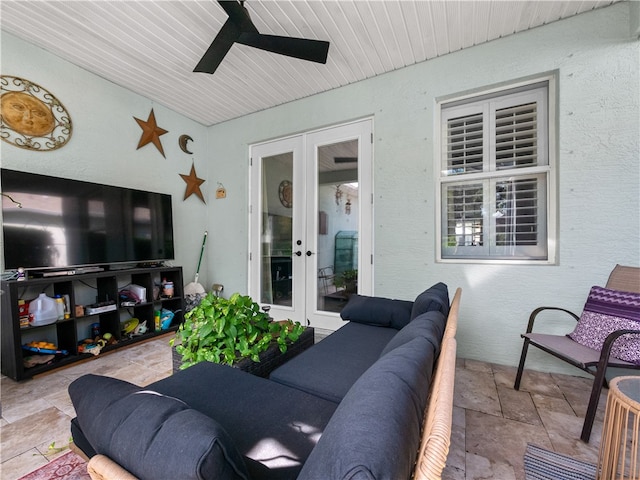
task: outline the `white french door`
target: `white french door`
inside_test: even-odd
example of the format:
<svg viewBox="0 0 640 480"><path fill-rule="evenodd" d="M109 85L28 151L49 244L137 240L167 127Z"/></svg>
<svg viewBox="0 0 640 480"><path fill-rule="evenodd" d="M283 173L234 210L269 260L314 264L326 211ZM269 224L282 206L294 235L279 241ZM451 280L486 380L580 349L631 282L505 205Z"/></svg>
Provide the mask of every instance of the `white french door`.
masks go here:
<svg viewBox="0 0 640 480"><path fill-rule="evenodd" d="M317 328L334 330L344 324L338 315L353 291L369 295L372 290L372 120L356 122L251 146L251 189L249 287L250 295L263 306L269 306L271 316L276 319L288 318Z"/></svg>

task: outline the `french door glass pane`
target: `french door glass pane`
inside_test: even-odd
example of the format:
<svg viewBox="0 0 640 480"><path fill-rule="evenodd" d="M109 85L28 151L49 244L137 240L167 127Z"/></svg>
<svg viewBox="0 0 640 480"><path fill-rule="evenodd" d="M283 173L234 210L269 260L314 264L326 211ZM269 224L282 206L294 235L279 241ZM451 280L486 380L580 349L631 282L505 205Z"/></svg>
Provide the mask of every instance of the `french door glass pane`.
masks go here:
<svg viewBox="0 0 640 480"><path fill-rule="evenodd" d="M318 204L317 221L318 311L340 312L351 294L357 292L358 268L359 212L358 163L358 139L320 146L317 151Z"/></svg>
<svg viewBox="0 0 640 480"><path fill-rule="evenodd" d="M293 273L292 266L292 250L293 240L292 236L293 200L292 184L293 172L293 156L290 152L262 158L262 214L261 237L262 248L261 257L261 302L275 305L292 306Z"/></svg>

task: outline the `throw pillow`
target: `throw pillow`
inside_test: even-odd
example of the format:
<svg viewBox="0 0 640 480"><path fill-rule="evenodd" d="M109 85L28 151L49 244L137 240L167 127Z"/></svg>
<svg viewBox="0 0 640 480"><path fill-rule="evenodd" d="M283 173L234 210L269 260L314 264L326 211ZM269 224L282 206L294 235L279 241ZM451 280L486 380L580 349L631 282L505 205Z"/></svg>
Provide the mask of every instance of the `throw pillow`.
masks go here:
<svg viewBox="0 0 640 480"><path fill-rule="evenodd" d="M247 479L248 475L243 459L226 431L211 418L191 408L181 400L135 386L113 378L94 375L86 375L72 382L69 391L83 433L97 453L106 455L138 478L172 478L184 480L210 478L232 480ZM95 397L99 394L109 400L95 403L85 401L84 395Z"/></svg>
<svg viewBox="0 0 640 480"><path fill-rule="evenodd" d="M362 324L400 329L404 326L409 323L413 302L407 301L353 294L341 312L342 319Z"/></svg>
<svg viewBox="0 0 640 480"><path fill-rule="evenodd" d="M411 320L425 312L433 310L439 310L446 316L449 314L449 302L448 289L446 284L439 282L423 292L416 298L411 311Z"/></svg>
<svg viewBox="0 0 640 480"><path fill-rule="evenodd" d="M640 330L640 294L636 293L618 291L596 286L592 287L575 330L568 336L578 343L597 350L601 350L605 340L609 334L617 330L626 329ZM618 338L613 344L611 355L619 359L640 365L640 335L632 334L626 334Z"/></svg>

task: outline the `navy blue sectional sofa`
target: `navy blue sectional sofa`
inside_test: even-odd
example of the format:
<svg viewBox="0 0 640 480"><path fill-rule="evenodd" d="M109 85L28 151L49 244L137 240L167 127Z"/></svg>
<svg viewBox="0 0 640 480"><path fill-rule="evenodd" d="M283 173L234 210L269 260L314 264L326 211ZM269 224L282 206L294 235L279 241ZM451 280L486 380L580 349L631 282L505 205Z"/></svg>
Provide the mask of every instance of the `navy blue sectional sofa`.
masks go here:
<svg viewBox="0 0 640 480"><path fill-rule="evenodd" d="M86 375L71 383L69 391L77 415L71 426L75 448L91 459L89 471L94 479L116 478L111 472L117 468L124 477L156 480L223 479L410 479L416 465L434 369L440 352L450 311L447 286L440 282L419 295L414 302L353 295L341 314L348 323L315 345L273 371L268 380L233 368L204 362L143 388L117 379L95 375Z"/></svg>

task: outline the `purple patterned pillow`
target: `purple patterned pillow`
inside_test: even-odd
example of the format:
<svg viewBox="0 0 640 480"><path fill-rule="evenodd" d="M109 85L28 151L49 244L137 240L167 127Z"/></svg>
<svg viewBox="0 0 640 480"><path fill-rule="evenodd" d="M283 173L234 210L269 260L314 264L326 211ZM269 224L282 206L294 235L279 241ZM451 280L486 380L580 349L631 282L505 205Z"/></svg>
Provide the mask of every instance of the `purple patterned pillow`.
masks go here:
<svg viewBox="0 0 640 480"><path fill-rule="evenodd" d="M622 329L629 329L640 330L640 294L613 290L595 286L591 290L576 329L568 336L578 343L597 350L601 349L606 338L611 332ZM640 365L640 335L628 334L620 337L614 342L611 355L617 358Z"/></svg>

